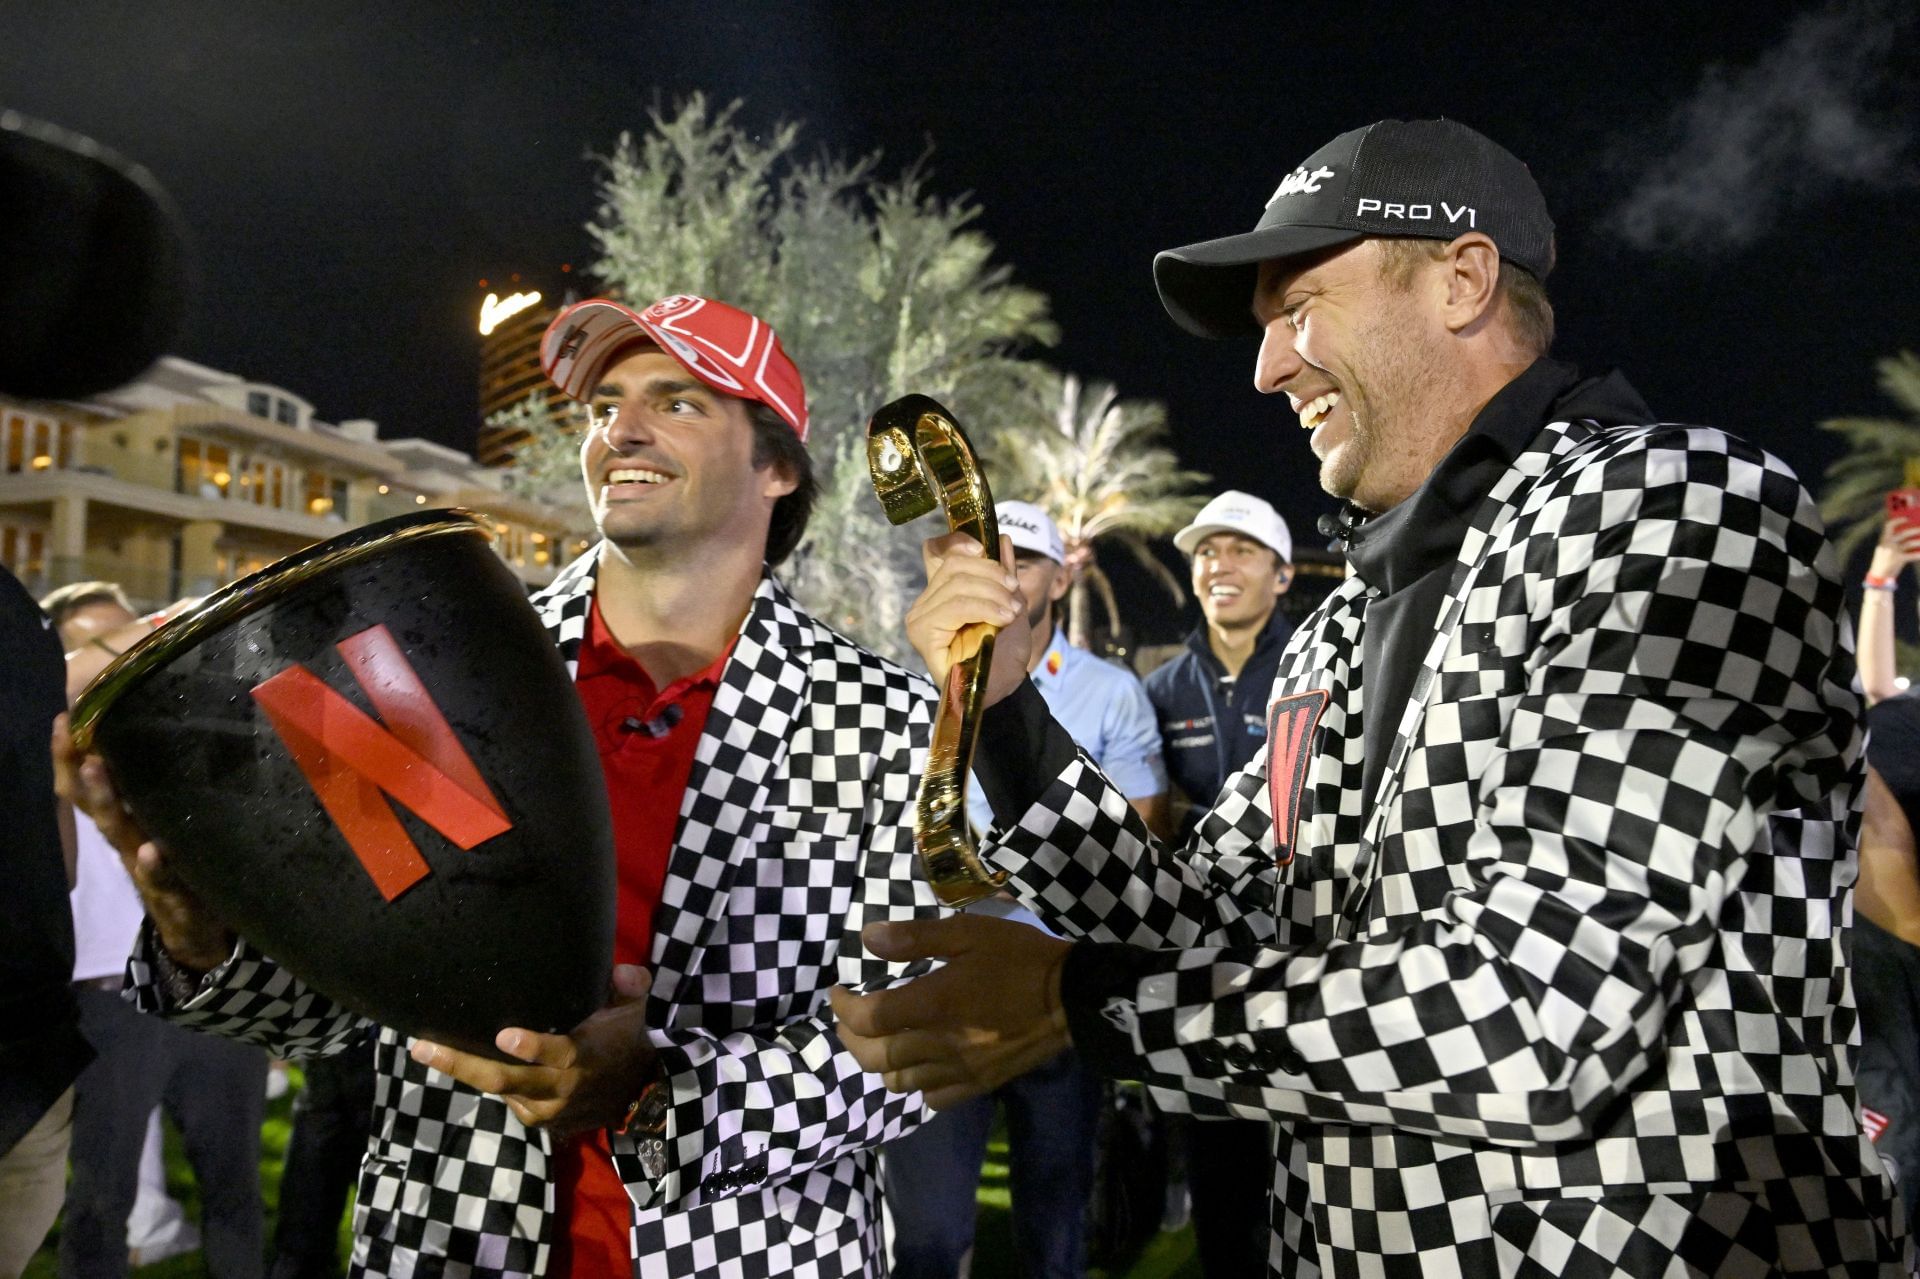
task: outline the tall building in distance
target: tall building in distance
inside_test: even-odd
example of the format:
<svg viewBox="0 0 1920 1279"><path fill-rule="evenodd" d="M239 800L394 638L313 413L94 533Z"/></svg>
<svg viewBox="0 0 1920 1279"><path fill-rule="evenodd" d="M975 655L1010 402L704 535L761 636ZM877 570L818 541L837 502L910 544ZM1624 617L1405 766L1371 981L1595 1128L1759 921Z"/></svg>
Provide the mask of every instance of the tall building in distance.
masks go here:
<svg viewBox="0 0 1920 1279"><path fill-rule="evenodd" d="M517 273L500 280L481 279L475 313L480 342L478 401L481 422L476 449L479 460L486 466L502 466L511 461L514 447L528 437L525 429L490 427L486 420L526 399L532 393L549 389L539 364L539 340L556 313L573 297L570 289L545 290ZM560 267L560 279L567 280L571 265Z"/></svg>

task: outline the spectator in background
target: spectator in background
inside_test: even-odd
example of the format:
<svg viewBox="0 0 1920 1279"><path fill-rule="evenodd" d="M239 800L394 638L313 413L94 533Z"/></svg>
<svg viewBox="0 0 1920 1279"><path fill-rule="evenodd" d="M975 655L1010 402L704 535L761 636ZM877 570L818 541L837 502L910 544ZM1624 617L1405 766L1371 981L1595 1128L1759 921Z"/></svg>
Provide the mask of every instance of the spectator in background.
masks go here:
<svg viewBox="0 0 1920 1279"><path fill-rule="evenodd" d="M0 810L5 811L9 836L0 842L0 1020L0 1279L18 1276L58 1214L72 1125L74 1082L92 1055L82 1032L70 979L75 944L65 902L75 874L71 840L63 837L46 743L54 718L65 709L59 642L48 619L12 573L0 569L0 727ZM126 1258L124 1237L118 1245L123 1266Z"/></svg>
<svg viewBox="0 0 1920 1279"><path fill-rule="evenodd" d="M1191 561L1191 582L1204 619L1186 640L1186 650L1147 676L1146 688L1157 716L1168 770L1179 794L1183 832L1210 806L1226 779L1250 761L1266 741L1266 703L1282 648L1292 628L1276 607L1293 579L1289 526L1268 502L1243 492L1229 490L1211 500L1173 542Z"/></svg>
<svg viewBox="0 0 1920 1279"><path fill-rule="evenodd" d="M1889 519L1884 527L1864 578L1857 639L1859 668L1865 697L1870 706L1896 696L1901 690L1897 682L1895 604L1898 579L1909 565L1920 559L1920 525Z"/></svg>
<svg viewBox="0 0 1920 1279"><path fill-rule="evenodd" d="M1868 706L1868 783L1860 839L1852 959L1863 1038L1856 1071L1863 1120L1904 1201L1909 1223L1920 1208L1920 858L1916 857L1915 831L1920 828L1920 698L1902 692L1897 682L1894 603L1899 577L1920 555L1920 528L1890 520L1883 531L1864 580L1858 632L1859 665Z"/></svg>
<svg viewBox="0 0 1920 1279"><path fill-rule="evenodd" d="M977 1188L996 1103L1007 1113L1014 1240L1023 1273L1033 1279L1068 1279L1085 1274L1085 1214L1092 1183L1101 1085L1070 1049L995 1091L943 1113L885 1148L884 1175L895 1224L893 1258L895 1279L952 1279L964 1273L974 1240ZM1167 786L1153 714L1138 678L1124 668L1068 643L1054 611L1070 585L1062 537L1047 512L1028 502L1008 501L995 506L1000 532L1012 544L1017 573L1035 635L1050 637L1034 649L1029 676L1063 725L1153 830L1167 832ZM1005 895L974 904L970 909L1042 927L1037 917ZM991 811L975 788L969 792L969 813L981 830L991 825Z"/></svg>
<svg viewBox="0 0 1920 1279"><path fill-rule="evenodd" d="M139 618L122 588L115 582L92 580L72 583L54 590L42 598L39 605L51 619L61 638L63 648L69 652L88 644L104 646L111 657L145 632L132 626ZM111 645L107 637L114 632L121 632L121 643Z"/></svg>
<svg viewBox="0 0 1920 1279"><path fill-rule="evenodd" d="M1192 586L1204 617L1181 653L1148 675L1146 688L1154 706L1170 774L1181 796L1180 828L1187 832L1209 808L1228 778L1250 762L1267 742L1266 707L1280 655L1292 628L1276 607L1294 575L1289 525L1266 500L1229 489L1211 500L1173 541L1190 559ZM1162 1115L1171 1171L1169 1227L1180 1223L1183 1174L1203 1270L1212 1279L1259 1273L1265 1264L1268 1234L1267 1181L1271 1163L1269 1124L1256 1120L1201 1121L1185 1115Z"/></svg>
<svg viewBox="0 0 1920 1279"><path fill-rule="evenodd" d="M70 898L76 941L75 982L115 989L144 909L119 859L84 815L76 816L76 884ZM89 580L62 587L43 598L40 605L52 620L65 650L90 648L84 659L68 659L68 701L115 655L145 632L123 590L115 583ZM133 1206L128 1219L127 1244L134 1268L199 1249L199 1231L186 1217L182 1206L167 1194L158 1108L148 1113Z"/></svg>
<svg viewBox="0 0 1920 1279"><path fill-rule="evenodd" d="M71 1178L59 1246L61 1275L79 1279L128 1273L129 1223L138 1195L140 1168L154 1107L162 1103L180 1131L200 1192L206 1267L215 1278L260 1275L264 1230L258 1171L267 1062L260 1050L148 1017L121 998L125 964L146 911L120 857L85 814L75 814L79 881L71 897L76 947L73 981L83 1029L99 1055L75 1083ZM66 693L71 697L150 628L136 616L117 584L87 581L59 589L41 601L68 652ZM141 1242L141 1262L148 1263L192 1246L184 1237Z"/></svg>

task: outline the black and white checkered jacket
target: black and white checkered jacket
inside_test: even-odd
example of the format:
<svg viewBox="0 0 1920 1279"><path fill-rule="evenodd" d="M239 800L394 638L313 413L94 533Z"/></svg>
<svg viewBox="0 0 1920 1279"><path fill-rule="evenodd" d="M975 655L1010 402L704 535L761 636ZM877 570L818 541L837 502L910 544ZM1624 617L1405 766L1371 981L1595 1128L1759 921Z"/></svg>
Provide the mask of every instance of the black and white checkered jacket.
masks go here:
<svg viewBox="0 0 1920 1279"><path fill-rule="evenodd" d="M1856 1117L1852 1065L1857 1033L1844 949L1856 865L1851 853L1860 772L1852 658L1834 557L1809 496L1780 461L1714 429L1548 423L1477 510L1377 795L1361 795L1365 581L1349 577L1290 641L1274 686L1272 753L1232 779L1185 849L1160 848L1083 755L995 839L1022 897L1077 935L1156 950L1113 952L1123 994L1098 1005L1129 1063L1170 1109L1281 1119L1287 1160L1275 1169L1270 1267L1282 1276L1473 1275L1603 1276L1899 1273L1904 1241L1889 1185ZM1270 778L1269 761L1321 710L1290 777Z"/></svg>
<svg viewBox="0 0 1920 1279"><path fill-rule="evenodd" d="M638 1207L632 1236L637 1276L883 1276L876 1147L925 1117L919 1095L894 1096L850 1058L831 1031L825 996L832 984L884 984L906 972L865 956L856 936L865 923L935 911L912 850L912 801L931 723L931 686L815 622L770 577L763 580L717 689L681 807L677 836L655 920L649 1022L671 1084L667 1169L657 1180L644 1175L631 1138L613 1137L616 1165ZM521 1125L505 1104L412 1061L402 1035L379 1030L375 1130L360 1178L355 1218L354 1274L539 1276L548 1264L553 1226L548 1137ZM168 1011L144 952L129 967L141 1005L292 1058L326 1054L346 1044L360 1023L243 943L199 995ZM572 670L590 614L597 549L568 567L533 601Z"/></svg>

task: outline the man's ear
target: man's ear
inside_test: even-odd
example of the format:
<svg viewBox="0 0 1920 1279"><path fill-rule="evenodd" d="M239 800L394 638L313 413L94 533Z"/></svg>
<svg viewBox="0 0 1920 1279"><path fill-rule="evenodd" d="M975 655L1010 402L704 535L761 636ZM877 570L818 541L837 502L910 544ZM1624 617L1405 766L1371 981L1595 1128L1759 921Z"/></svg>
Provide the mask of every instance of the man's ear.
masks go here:
<svg viewBox="0 0 1920 1279"><path fill-rule="evenodd" d="M1482 233L1470 232L1449 243L1443 260L1445 296L1442 300L1441 320L1450 332L1459 333L1491 313L1495 302L1502 265L1494 242Z"/></svg>
<svg viewBox="0 0 1920 1279"><path fill-rule="evenodd" d="M1276 568L1276 596L1285 594L1288 590L1294 577L1294 566L1290 563L1283 562Z"/></svg>
<svg viewBox="0 0 1920 1279"><path fill-rule="evenodd" d="M762 488L763 497L776 500L793 492L798 488L798 482L788 467L776 461L766 465Z"/></svg>

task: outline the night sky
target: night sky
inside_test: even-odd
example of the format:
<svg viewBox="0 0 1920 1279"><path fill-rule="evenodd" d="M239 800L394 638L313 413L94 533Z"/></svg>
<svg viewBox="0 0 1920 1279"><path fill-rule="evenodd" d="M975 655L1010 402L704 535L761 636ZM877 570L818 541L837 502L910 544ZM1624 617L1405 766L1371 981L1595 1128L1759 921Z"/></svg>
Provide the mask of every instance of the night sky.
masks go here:
<svg viewBox="0 0 1920 1279"><path fill-rule="evenodd" d="M1153 295L1148 266L1156 249L1250 228L1279 178L1335 134L1381 117L1451 115L1489 134L1531 165L1558 223L1560 265L1551 278L1564 359L1624 369L1662 417L1726 426L1782 454L1813 485L1835 450L1818 419L1893 411L1873 384L1875 359L1920 344L1920 92L1911 4L1581 6L1255 5L1241 19L1194 16L1211 6L1124 4L1050 6L576 3L255 5L74 0L0 5L0 104L85 132L145 163L175 195L196 248L201 285L178 354L303 394L327 420L372 416L386 435L473 445L477 280L590 264L597 153L645 122L646 108L695 90L746 101L745 121L802 120L805 144L853 154L883 148L890 174L931 146L935 190L974 195L1004 261L1050 297L1064 338L1047 359L1167 404L1186 463L1274 500L1302 533L1331 502L1319 493L1304 436L1286 405L1249 390L1254 344L1194 340L1170 326Z"/></svg>

